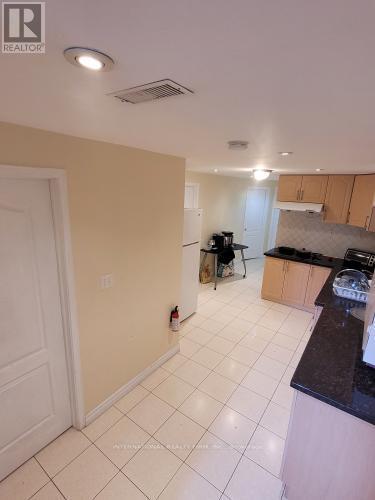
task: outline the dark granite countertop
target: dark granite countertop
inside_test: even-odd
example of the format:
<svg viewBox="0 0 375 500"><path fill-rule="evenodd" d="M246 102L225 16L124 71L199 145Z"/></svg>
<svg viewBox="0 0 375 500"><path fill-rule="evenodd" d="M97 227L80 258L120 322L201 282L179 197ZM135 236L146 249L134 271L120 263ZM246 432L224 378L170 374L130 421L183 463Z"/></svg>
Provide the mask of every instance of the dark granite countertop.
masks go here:
<svg viewBox="0 0 375 500"><path fill-rule="evenodd" d="M296 262L299 262L311 265L311 264L319 266L324 267L332 268L336 266L339 261L339 265L341 265L343 261L340 259L329 257L322 255L318 258L312 259L314 258L303 259L294 254L292 255L287 255L279 252L278 248L274 248L264 253L265 257L266 256L283 259Z"/></svg>
<svg viewBox="0 0 375 500"><path fill-rule="evenodd" d="M331 273L317 298L315 303L323 309L291 381L291 386L300 391L375 425L375 369L368 366L362 361L362 342L364 323L350 315L350 307L360 307L360 303L337 297L333 292L332 286L335 275L343 266L343 259L332 259L323 256L318 262L299 259L295 256L288 256L280 254L275 248L264 255L333 268Z"/></svg>

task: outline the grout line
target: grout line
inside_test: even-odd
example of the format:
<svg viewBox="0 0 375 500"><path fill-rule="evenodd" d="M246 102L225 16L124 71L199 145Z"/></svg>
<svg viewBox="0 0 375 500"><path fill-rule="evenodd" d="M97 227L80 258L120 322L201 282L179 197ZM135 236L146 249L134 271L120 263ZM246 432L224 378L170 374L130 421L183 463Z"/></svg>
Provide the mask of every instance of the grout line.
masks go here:
<svg viewBox="0 0 375 500"><path fill-rule="evenodd" d="M99 494L108 486L110 482L114 480L117 476L122 475L128 480L143 494L145 493L143 491L139 489L139 487L124 474L123 473L120 469L111 480L94 496L92 500L93 500L98 497Z"/></svg>

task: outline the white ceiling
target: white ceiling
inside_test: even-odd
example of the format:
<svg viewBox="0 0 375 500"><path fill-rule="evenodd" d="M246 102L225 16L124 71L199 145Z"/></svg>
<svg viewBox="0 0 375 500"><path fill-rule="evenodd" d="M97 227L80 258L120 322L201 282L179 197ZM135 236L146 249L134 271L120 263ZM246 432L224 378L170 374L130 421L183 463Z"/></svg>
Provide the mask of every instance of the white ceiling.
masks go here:
<svg viewBox="0 0 375 500"><path fill-rule="evenodd" d="M189 169L211 172L217 167L222 174L248 175L247 171L259 163L281 172L313 172L319 167L328 172L375 172L375 69L374 58L375 36L375 0L106 0L47 0L46 7L47 52L45 56L0 54L0 120L187 157ZM194 90L195 94L136 105L123 104L105 95L109 92L165 78L170 78ZM113 72L97 74L69 65L61 53L68 46L87 46L104 51L116 60ZM250 144L246 152L227 151L226 142L233 139L249 140ZM295 151L291 157L280 159L277 151Z"/></svg>

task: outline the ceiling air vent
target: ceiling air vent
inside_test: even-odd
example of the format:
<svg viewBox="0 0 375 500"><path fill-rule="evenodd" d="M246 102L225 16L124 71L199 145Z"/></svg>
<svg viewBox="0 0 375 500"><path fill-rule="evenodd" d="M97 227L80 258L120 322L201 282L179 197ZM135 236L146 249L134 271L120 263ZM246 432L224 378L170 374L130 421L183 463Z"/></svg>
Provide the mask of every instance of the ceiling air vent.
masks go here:
<svg viewBox="0 0 375 500"><path fill-rule="evenodd" d="M169 79L165 79L147 84L126 89L108 94L109 96L113 96L121 101L136 104L168 97L193 93L190 89L184 87Z"/></svg>

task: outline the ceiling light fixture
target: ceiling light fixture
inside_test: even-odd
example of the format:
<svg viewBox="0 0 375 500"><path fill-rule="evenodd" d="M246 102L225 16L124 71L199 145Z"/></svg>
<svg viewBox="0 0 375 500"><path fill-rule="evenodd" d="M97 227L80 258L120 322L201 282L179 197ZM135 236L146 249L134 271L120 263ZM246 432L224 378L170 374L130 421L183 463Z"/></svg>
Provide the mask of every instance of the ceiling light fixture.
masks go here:
<svg viewBox="0 0 375 500"><path fill-rule="evenodd" d="M279 152L279 155L283 157L289 156L293 154L293 152L289 151L291 152Z"/></svg>
<svg viewBox="0 0 375 500"><path fill-rule="evenodd" d="M255 179L259 181L264 180L268 178L272 172L272 170L266 169L254 169L253 171L253 175Z"/></svg>
<svg viewBox="0 0 375 500"><path fill-rule="evenodd" d="M216 168L215 168L212 170L216 173L218 173L218 169Z"/></svg>
<svg viewBox="0 0 375 500"><path fill-rule="evenodd" d="M318 171L316 172L319 172L323 170L324 169L318 168L314 170Z"/></svg>
<svg viewBox="0 0 375 500"><path fill-rule="evenodd" d="M70 63L75 65L81 67L94 71L108 71L112 69L114 65L114 60L107 55L101 52L94 49L85 48L79 47L69 47L64 52L64 56Z"/></svg>

